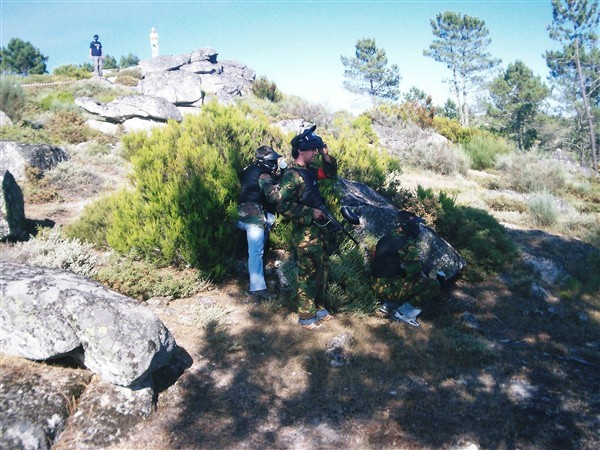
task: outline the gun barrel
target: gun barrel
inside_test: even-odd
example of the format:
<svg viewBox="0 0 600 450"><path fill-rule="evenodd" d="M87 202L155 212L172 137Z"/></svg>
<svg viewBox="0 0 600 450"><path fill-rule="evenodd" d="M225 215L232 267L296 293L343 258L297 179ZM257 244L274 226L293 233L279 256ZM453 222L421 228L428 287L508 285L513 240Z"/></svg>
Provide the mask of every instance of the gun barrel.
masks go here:
<svg viewBox="0 0 600 450"><path fill-rule="evenodd" d="M343 226L327 209L324 204L319 207L319 208L325 215L330 222L336 227L336 230L342 231L342 232L358 246L360 246L358 242Z"/></svg>

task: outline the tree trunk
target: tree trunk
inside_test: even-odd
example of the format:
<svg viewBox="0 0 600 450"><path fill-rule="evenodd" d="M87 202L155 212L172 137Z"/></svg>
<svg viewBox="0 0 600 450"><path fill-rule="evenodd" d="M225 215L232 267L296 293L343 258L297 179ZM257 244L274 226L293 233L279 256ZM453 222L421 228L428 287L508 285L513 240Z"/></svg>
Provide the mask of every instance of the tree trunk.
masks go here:
<svg viewBox="0 0 600 450"><path fill-rule="evenodd" d="M576 60L576 64L580 86L584 109L584 112L587 119L589 130L589 134L591 146L591 151L593 167L595 171L600 171L600 167L598 165L596 149L596 140L593 119L588 102L587 96L584 83L579 54L579 40L575 39Z"/></svg>

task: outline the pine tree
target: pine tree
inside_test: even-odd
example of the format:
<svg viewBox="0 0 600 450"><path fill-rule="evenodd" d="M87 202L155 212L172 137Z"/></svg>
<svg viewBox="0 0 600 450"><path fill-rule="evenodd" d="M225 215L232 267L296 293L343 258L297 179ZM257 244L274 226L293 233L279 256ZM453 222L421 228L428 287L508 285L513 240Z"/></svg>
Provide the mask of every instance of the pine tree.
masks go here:
<svg viewBox="0 0 600 450"><path fill-rule="evenodd" d="M7 47L0 50L0 71L12 73L26 76L30 74L40 74L47 73L46 61L48 60L48 57L42 55L39 49L35 48L30 42L26 42L18 38L11 38L8 43Z"/></svg>
<svg viewBox="0 0 600 450"><path fill-rule="evenodd" d="M429 50L424 50L424 55L432 57L436 61L444 63L452 72L452 76L450 80L451 91L455 96L459 109L460 121L463 126L469 126L469 98L484 82L490 70L499 64L500 60L492 58L486 50L490 43L489 32L483 20L453 12L447 11L437 15L435 20L430 21L434 35L437 39L430 45Z"/></svg>

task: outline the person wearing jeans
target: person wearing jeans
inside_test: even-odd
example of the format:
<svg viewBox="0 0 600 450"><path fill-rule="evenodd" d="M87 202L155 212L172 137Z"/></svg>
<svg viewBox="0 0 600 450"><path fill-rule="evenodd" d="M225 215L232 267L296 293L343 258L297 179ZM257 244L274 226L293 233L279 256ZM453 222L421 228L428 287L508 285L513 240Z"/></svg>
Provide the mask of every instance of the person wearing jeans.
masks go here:
<svg viewBox="0 0 600 450"><path fill-rule="evenodd" d="M275 208L279 198L279 188L273 175L281 165L277 163L281 156L268 146L261 146L256 151L256 158L254 163L245 168L241 175L241 190L238 199L238 218L237 227L246 232L248 253L249 294L260 300L271 298L265 280L263 259L265 245L268 240L269 232L275 222Z"/></svg>

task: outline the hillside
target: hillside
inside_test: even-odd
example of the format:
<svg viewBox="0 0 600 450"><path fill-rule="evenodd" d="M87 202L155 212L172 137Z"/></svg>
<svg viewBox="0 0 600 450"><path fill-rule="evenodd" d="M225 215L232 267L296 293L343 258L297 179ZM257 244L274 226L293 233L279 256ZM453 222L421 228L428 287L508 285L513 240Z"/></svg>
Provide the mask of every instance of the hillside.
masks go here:
<svg viewBox="0 0 600 450"><path fill-rule="evenodd" d="M186 370L175 380L156 380L160 388L153 415L139 424L125 424L113 437L92 433L92 416L100 417L110 431L109 409L95 409L93 388L87 388L69 404L71 420L51 448L182 449L244 448L451 449L524 448L592 449L600 446L600 294L588 269L600 261L599 249L558 231L562 223L541 229L530 224L526 210L527 195L501 186L503 173L471 170L445 175L415 167L405 167L399 178L403 187L413 189L419 186L453 193L459 203L487 210L504 224L512 241L519 245L519 257L500 271L476 283L460 280L445 289L441 300L424 305L419 328L374 315L340 313L315 334L299 327L285 291L272 302L256 304L247 295L243 268L191 296L172 300L155 296L145 302L162 320L185 352ZM126 185L129 167L117 142L99 150L95 142L67 146L72 158L53 178L57 195L49 200L31 186L25 186L27 218L53 220L57 226L72 224L82 215L83 207L107 192ZM83 370L1 358L0 384L43 371L50 377ZM412 146L431 137L407 126L386 143L391 152L406 148L390 142L409 142ZM284 255L274 251L269 254L267 276L273 282ZM83 169L100 189L74 183ZM16 258L13 245L3 243L2 258ZM331 364L336 353L342 352L342 367Z"/></svg>

